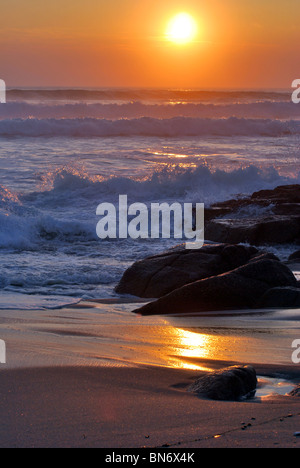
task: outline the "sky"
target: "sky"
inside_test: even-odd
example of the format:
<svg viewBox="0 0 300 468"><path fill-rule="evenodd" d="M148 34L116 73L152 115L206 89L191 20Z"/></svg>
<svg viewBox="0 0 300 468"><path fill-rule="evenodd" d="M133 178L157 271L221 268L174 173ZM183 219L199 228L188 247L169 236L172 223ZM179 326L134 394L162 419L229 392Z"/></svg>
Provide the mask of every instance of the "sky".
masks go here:
<svg viewBox="0 0 300 468"><path fill-rule="evenodd" d="M292 81L300 76L299 56L300 48L300 0L85 0L0 0L0 78L5 80L7 87L136 87L228 89L253 88L269 89L290 88ZM190 42L179 44L168 40L166 33L169 22L178 12L185 12L191 15L197 25L197 34Z"/></svg>

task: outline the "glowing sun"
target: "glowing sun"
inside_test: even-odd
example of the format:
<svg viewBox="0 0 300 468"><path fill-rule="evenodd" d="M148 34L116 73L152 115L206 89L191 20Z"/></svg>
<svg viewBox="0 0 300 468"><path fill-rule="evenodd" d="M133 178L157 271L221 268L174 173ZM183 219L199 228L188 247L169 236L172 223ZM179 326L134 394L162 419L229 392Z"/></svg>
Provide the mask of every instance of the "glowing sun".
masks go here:
<svg viewBox="0 0 300 468"><path fill-rule="evenodd" d="M171 19L167 27L166 34L167 39L175 43L180 44L184 44L190 42L195 38L197 31L197 26L196 22L192 16L187 13L179 13Z"/></svg>

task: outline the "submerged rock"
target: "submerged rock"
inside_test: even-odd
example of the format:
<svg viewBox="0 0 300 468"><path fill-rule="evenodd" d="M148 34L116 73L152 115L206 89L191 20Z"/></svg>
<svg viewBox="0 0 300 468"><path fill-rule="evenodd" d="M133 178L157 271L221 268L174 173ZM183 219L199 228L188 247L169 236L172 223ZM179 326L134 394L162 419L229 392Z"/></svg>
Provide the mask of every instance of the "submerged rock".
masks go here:
<svg viewBox="0 0 300 468"><path fill-rule="evenodd" d="M251 308L256 307L257 303L267 291L273 288L291 286L296 288L297 282L294 275L288 267L279 261L266 258L254 259L245 265L226 273L188 284L176 290L153 302L149 303L134 311L143 315L172 314L211 311L215 311Z"/></svg>
<svg viewBox="0 0 300 468"><path fill-rule="evenodd" d="M235 401L255 396L257 384L257 377L255 369L251 366L233 366L200 377L189 387L189 391L194 392L202 396L215 400L228 400Z"/></svg>

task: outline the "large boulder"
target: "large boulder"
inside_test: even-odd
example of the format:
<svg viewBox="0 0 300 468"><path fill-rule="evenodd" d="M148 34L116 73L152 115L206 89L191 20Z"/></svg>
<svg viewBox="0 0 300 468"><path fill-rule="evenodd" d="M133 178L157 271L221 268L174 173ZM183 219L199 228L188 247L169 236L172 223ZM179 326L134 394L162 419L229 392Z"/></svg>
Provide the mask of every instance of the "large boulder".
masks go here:
<svg viewBox="0 0 300 468"><path fill-rule="evenodd" d="M144 298L156 298L161 297L187 284L210 277L219 275L239 267L245 264L250 260L262 254L255 247L251 247L236 245L216 244L218 245L208 244L197 250L187 250L183 246L136 262L125 272L120 282L116 288L116 292L123 294L129 294ZM270 254L273 259L277 258Z"/></svg>
<svg viewBox="0 0 300 468"><path fill-rule="evenodd" d="M297 251L293 253L290 255L288 260L290 261L299 260L300 262L300 250L297 250Z"/></svg>
<svg viewBox="0 0 300 468"><path fill-rule="evenodd" d="M283 308L300 308L300 289L295 287L277 287L269 290L264 294L258 302L257 305L260 308L268 308L266 307L274 308L278 307Z"/></svg>
<svg viewBox="0 0 300 468"><path fill-rule="evenodd" d="M229 272L191 283L177 289L155 301L151 302L134 311L143 315L169 314L227 310L251 308L256 307L258 301L270 288L291 286L296 288L297 282L295 276L288 267L279 261L266 258L255 259L244 265Z"/></svg>
<svg viewBox="0 0 300 468"><path fill-rule="evenodd" d="M189 391L197 393L200 396L209 398L215 400L230 400L235 401L255 396L256 389L257 387L257 377L255 369L251 366L232 366L200 377L189 387Z"/></svg>

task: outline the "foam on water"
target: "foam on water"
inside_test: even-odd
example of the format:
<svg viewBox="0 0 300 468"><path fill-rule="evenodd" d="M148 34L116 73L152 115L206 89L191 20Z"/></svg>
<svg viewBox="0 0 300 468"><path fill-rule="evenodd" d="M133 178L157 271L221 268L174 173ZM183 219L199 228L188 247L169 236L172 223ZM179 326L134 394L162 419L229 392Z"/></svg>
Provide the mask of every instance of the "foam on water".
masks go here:
<svg viewBox="0 0 300 468"><path fill-rule="evenodd" d="M18 294L6 292L1 294L1 299L0 310L16 310L20 309L20 304L22 304L22 310L37 310L46 309L53 310L68 306L73 306L79 303L81 299L71 298L67 296L63 297L48 296L44 295L43 296L35 295L34 296L23 294Z"/></svg>
<svg viewBox="0 0 300 468"><path fill-rule="evenodd" d="M38 304L42 297L57 298L59 305L66 297L81 298L114 297L113 289L123 272L133 261L175 245L173 240L133 240L101 241L96 236L96 208L100 202L117 203L120 194L128 194L128 202L189 202L210 204L235 197L242 197L260 189L299 182L300 107L291 103L290 94L285 92L259 91L143 90L110 90L50 89L46 90L7 90L7 105L0 107L0 263L0 304L6 304L5 294L18 294L20 305L25 301L23 295L34 295ZM262 209L251 207L259 215ZM239 217L248 215L241 210Z"/></svg>

